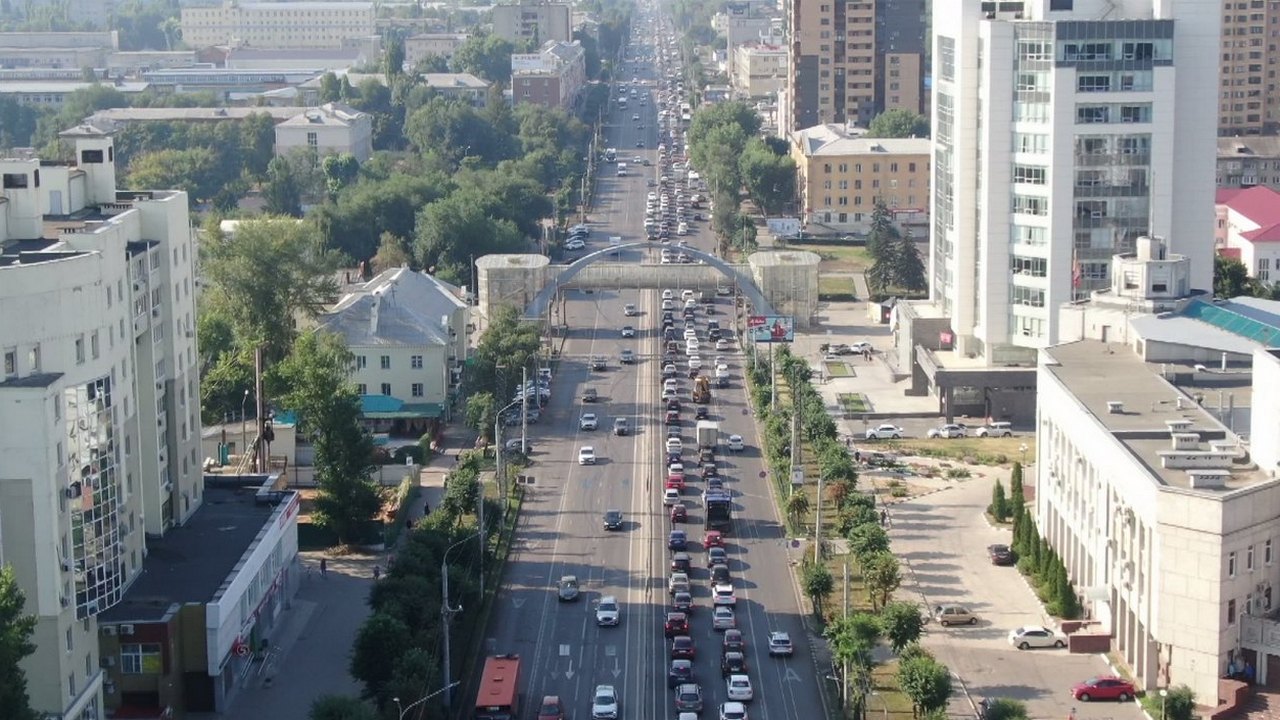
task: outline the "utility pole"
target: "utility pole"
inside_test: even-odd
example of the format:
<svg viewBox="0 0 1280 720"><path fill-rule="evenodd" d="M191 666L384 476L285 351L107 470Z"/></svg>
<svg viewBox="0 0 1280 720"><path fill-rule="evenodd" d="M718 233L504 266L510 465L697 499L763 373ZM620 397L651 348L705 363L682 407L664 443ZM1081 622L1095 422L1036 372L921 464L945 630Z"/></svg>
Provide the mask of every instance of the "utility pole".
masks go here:
<svg viewBox="0 0 1280 720"><path fill-rule="evenodd" d="M776 411L778 398L777 387L777 372L775 358L775 342L769 341L770 353L771 392L771 402L770 407L772 411Z"/></svg>
<svg viewBox="0 0 1280 720"><path fill-rule="evenodd" d="M521 436L521 450L522 454L526 454L528 410L528 398L529 394L528 390L527 365L522 366L522 413ZM534 389L536 398L540 399L540 387L535 383Z"/></svg>

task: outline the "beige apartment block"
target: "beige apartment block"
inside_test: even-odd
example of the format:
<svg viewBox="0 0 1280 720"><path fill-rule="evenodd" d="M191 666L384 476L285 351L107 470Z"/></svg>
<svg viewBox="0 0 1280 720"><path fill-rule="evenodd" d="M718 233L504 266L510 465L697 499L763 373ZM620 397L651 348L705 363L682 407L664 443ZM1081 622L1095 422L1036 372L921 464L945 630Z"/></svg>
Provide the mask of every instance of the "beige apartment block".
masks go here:
<svg viewBox="0 0 1280 720"><path fill-rule="evenodd" d="M524 3L496 5L491 10L494 35L515 42L530 41L540 46L549 41L568 43L572 40L571 6L567 3L530 2Z"/></svg>
<svg viewBox="0 0 1280 720"><path fill-rule="evenodd" d="M467 39L469 35L465 33L421 33L407 38L404 42L406 65L411 69L416 67L419 62L431 56L436 56L448 59L452 57L454 53Z"/></svg>
<svg viewBox="0 0 1280 720"><path fill-rule="evenodd" d="M877 199L883 199L900 227L926 224L928 213L930 162L930 141L926 138L867 138L863 131L830 124L812 127L792 133L791 154L797 165L802 208L802 221L808 226L826 226L837 232L864 233L869 229L871 216Z"/></svg>
<svg viewBox="0 0 1280 720"><path fill-rule="evenodd" d="M1220 136L1255 135L1274 132L1280 128L1280 100L1275 79L1280 57L1276 44L1276 23L1280 21L1280 4L1272 0L1223 0L1219 64L1219 97L1218 132Z"/></svg>
<svg viewBox="0 0 1280 720"><path fill-rule="evenodd" d="M210 7L186 7L181 10L181 26L184 42L189 46L199 48L219 45L234 46L245 45L262 48L333 48L351 44L376 34L374 4L370 2L354 2L339 0L301 0L297 2L230 2Z"/></svg>
<svg viewBox="0 0 1280 720"><path fill-rule="evenodd" d="M754 98L760 98L774 95L786 85L788 53L785 47L760 43L750 43L733 48L731 79L733 90L737 95Z"/></svg>
<svg viewBox="0 0 1280 720"><path fill-rule="evenodd" d="M1216 183L1218 189L1245 188L1261 184L1280 192L1280 135L1263 135L1228 137L1220 137L1217 142Z"/></svg>
<svg viewBox="0 0 1280 720"><path fill-rule="evenodd" d="M322 156L330 154L352 154L360 163L372 156L372 116L341 103L327 103L315 108L308 108L294 117L278 124L275 129L276 144L275 153L282 156L297 148L306 148Z"/></svg>

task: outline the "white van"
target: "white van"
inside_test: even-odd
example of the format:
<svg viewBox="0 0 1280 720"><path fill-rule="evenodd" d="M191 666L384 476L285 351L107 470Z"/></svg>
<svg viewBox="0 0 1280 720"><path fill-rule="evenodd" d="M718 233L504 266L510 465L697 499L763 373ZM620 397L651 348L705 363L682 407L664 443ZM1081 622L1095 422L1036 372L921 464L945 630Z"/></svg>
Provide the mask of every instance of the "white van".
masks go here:
<svg viewBox="0 0 1280 720"><path fill-rule="evenodd" d="M623 162L619 162L617 165L617 177L624 177L628 175L627 171L628 167L627 163Z"/></svg>

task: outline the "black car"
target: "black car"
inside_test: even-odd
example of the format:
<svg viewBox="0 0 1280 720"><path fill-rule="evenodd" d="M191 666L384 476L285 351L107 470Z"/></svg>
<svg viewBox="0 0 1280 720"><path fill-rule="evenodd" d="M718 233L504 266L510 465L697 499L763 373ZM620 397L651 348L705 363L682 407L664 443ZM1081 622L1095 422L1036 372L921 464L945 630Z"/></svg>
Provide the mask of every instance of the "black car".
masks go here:
<svg viewBox="0 0 1280 720"><path fill-rule="evenodd" d="M607 510L604 515L603 524L604 530L613 531L621 530L623 525L623 513L619 510Z"/></svg>
<svg viewBox="0 0 1280 720"><path fill-rule="evenodd" d="M1002 566L1014 564L1015 560L1014 555L1009 546L1002 544L988 545L988 552L990 560L993 565L998 565Z"/></svg>
<svg viewBox="0 0 1280 720"><path fill-rule="evenodd" d="M708 407L704 405L701 405L697 407L695 419L701 420L709 418L709 411Z"/></svg>
<svg viewBox="0 0 1280 720"><path fill-rule="evenodd" d="M747 671L747 664L743 653L736 651L730 651L723 653L721 661L721 667L722 675L727 676L733 674L745 674Z"/></svg>
<svg viewBox="0 0 1280 720"><path fill-rule="evenodd" d="M668 684L671 689L692 680L693 674L692 661L685 659L676 659L671 661L671 663L668 674Z"/></svg>

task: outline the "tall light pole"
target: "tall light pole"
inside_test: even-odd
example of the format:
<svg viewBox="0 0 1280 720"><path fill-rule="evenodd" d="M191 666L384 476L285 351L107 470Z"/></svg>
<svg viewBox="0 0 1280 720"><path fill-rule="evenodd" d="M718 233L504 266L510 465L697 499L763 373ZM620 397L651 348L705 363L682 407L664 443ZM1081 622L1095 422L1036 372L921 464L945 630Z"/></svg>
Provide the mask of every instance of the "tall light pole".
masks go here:
<svg viewBox="0 0 1280 720"><path fill-rule="evenodd" d="M242 454L247 457L248 448L247 439L246 405L250 395L250 389L245 389L242 400L241 412L242 436L242 442L241 446Z"/></svg>
<svg viewBox="0 0 1280 720"><path fill-rule="evenodd" d="M456 548L472 540L470 536L452 544L443 555L441 563L442 601L441 613L443 632L443 660L444 688L447 692L454 684L451 675L450 623L451 615L463 611L461 604L456 608L449 607L449 581L447 559L450 552ZM446 692L442 703L446 708L451 706L451 693ZM485 535L481 530L480 535ZM483 567L483 555L481 561Z"/></svg>
<svg viewBox="0 0 1280 720"><path fill-rule="evenodd" d="M401 702L399 697L392 697L393 701L396 705L399 713L399 720L404 720L409 711L416 706L442 693L450 690L460 684L462 681L455 681L415 701L407 706L401 706Z"/></svg>

